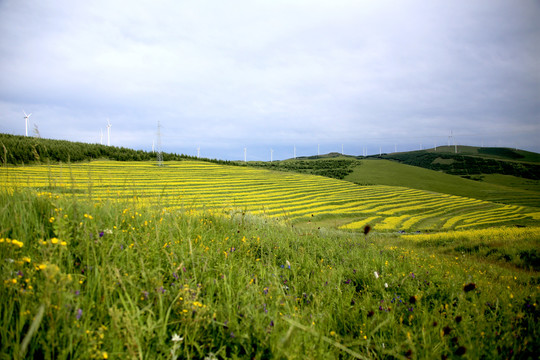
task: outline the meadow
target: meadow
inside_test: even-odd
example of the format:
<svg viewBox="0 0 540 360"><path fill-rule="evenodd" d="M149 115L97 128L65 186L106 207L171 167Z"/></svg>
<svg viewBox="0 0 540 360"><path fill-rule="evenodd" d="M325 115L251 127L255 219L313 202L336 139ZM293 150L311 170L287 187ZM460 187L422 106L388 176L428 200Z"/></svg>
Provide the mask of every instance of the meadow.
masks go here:
<svg viewBox="0 0 540 360"><path fill-rule="evenodd" d="M3 168L0 198L0 265L2 306L0 312L0 358L89 359L220 359L224 358L285 359L356 358L360 359L509 358L535 358L540 351L538 250L540 238L537 209L392 186L360 186L335 179L187 161L167 163L162 169L148 163L118 163L105 161L79 164ZM358 231L312 225L337 218L358 226ZM423 229L422 234L398 234L403 230ZM374 225L372 231L365 234L365 219Z"/></svg>
<svg viewBox="0 0 540 360"><path fill-rule="evenodd" d="M71 194L78 197L99 201L124 198L161 209L239 209L297 223L314 223L329 218L339 218L343 229L361 229L368 221L378 231L420 231L440 229L448 230L472 228L483 226L520 224L524 225L536 223L540 218L539 209L535 207L495 203L474 198L395 186L378 185L362 186L326 177L256 169L248 167L235 167L194 161L169 162L163 167L156 167L154 162L133 162L95 161L87 163L13 167L4 173L5 184L17 187Z"/></svg>

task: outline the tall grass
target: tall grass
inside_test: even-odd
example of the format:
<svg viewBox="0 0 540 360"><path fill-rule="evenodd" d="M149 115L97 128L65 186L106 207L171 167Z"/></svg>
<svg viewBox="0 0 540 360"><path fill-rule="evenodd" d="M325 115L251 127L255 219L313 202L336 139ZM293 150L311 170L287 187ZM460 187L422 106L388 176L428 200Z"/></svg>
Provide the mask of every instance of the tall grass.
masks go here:
<svg viewBox="0 0 540 360"><path fill-rule="evenodd" d="M64 195L17 190L0 192L0 275L2 279L0 321L0 358L97 359L309 358L417 358L428 359L465 356L471 358L534 358L539 352L539 273L523 271L508 264L481 262L465 255L437 253L437 247L418 247L389 234L362 235L323 230L310 234L301 233L289 224L239 211L235 212L178 210L173 212L141 206L136 202L110 201L97 203Z"/></svg>

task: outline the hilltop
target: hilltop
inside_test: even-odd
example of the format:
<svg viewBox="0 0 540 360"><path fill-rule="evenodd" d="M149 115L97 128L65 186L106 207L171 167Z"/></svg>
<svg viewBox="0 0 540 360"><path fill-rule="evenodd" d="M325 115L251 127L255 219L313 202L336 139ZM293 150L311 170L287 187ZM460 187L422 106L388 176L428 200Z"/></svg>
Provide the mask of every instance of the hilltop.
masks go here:
<svg viewBox="0 0 540 360"><path fill-rule="evenodd" d="M58 140L5 134L0 133L0 157L3 164L21 165L30 164L69 162L79 162L103 159L122 161L148 161L155 160L157 156L156 152L151 152L140 150L136 150L128 148L62 140ZM197 159L189 155L162 152L163 161L169 161L187 159ZM200 161L208 161L221 164L235 164L231 162L214 159L201 158Z"/></svg>
<svg viewBox="0 0 540 360"><path fill-rule="evenodd" d="M381 155L380 158L397 161L404 164L417 166L454 175L458 175L475 179L474 175L493 174L509 175L524 178L536 180L540 180L540 154L526 151L506 148L494 148L490 147L486 148L463 146L444 146L431 149L399 153L385 154Z"/></svg>
<svg viewBox="0 0 540 360"><path fill-rule="evenodd" d="M360 185L381 185L400 186L485 200L514 205L540 206L540 154L526 151L503 148L479 148L458 146L456 155L454 147L440 147L432 149L364 157L332 153L314 156L308 156L272 162L249 162L250 166L262 167L273 170L290 171L326 176L353 182Z"/></svg>

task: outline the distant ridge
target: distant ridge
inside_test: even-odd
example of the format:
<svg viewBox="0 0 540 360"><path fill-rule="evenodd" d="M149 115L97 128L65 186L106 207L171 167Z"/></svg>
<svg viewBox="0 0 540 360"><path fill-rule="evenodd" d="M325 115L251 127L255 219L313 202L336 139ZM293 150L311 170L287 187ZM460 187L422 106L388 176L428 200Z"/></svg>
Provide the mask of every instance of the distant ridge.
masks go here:
<svg viewBox="0 0 540 360"><path fill-rule="evenodd" d="M540 180L540 154L532 152L507 148L457 146L457 154L454 146L441 146L436 149L431 149L407 152L387 154L383 154L380 158L397 161L404 164L422 167L428 169L466 177L473 175L490 174L496 174L509 175L536 180Z"/></svg>

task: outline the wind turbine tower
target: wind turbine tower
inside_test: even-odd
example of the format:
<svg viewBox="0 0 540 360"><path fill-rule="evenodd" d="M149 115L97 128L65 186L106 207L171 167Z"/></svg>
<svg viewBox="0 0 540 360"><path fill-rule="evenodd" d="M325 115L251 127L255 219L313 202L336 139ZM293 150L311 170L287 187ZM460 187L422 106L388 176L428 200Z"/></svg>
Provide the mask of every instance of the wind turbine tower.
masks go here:
<svg viewBox="0 0 540 360"><path fill-rule="evenodd" d="M161 149L161 126L159 120L158 120L157 139L157 160L158 166L162 166L163 164L163 157Z"/></svg>
<svg viewBox="0 0 540 360"><path fill-rule="evenodd" d="M107 128L108 138L107 145L110 146L110 129L112 125L111 124L108 118L107 120Z"/></svg>
<svg viewBox="0 0 540 360"><path fill-rule="evenodd" d="M31 113L27 115L24 110L23 110L25 121L25 127L26 131L25 132L26 136L28 136L28 126L29 120L28 120L32 113Z"/></svg>
<svg viewBox="0 0 540 360"><path fill-rule="evenodd" d="M293 158L296 159L296 147L294 144L293 153Z"/></svg>
<svg viewBox="0 0 540 360"><path fill-rule="evenodd" d="M100 144L103 145L103 132L101 128L100 131Z"/></svg>
<svg viewBox="0 0 540 360"><path fill-rule="evenodd" d="M197 149L197 158L201 157L200 156L200 145Z"/></svg>
<svg viewBox="0 0 540 360"><path fill-rule="evenodd" d="M273 149L270 149L270 162L273 162Z"/></svg>
<svg viewBox="0 0 540 360"><path fill-rule="evenodd" d="M245 146L244 151L244 162L247 162L247 149Z"/></svg>

